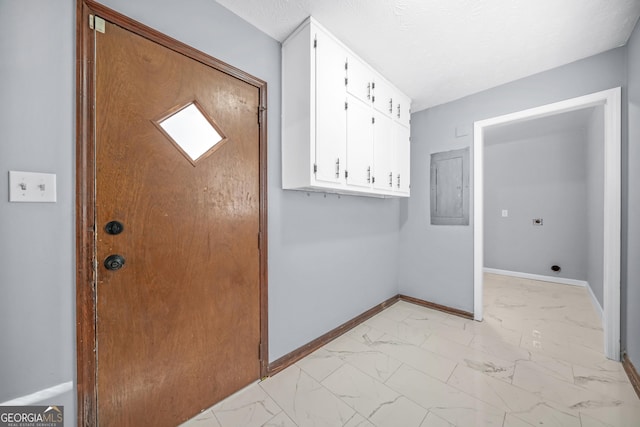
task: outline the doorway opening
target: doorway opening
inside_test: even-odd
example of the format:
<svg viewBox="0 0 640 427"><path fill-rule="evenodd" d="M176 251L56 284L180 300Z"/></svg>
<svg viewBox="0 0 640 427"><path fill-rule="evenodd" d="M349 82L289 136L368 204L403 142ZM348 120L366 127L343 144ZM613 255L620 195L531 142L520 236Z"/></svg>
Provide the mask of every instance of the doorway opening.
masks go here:
<svg viewBox="0 0 640 427"><path fill-rule="evenodd" d="M77 0L76 258L77 262L76 290L78 425L177 425L267 373L267 278L266 107L267 83L93 1ZM191 112L188 137L199 127L206 137L203 144L183 139L184 134L165 124L182 111Z"/></svg>
<svg viewBox="0 0 640 427"><path fill-rule="evenodd" d="M603 160L604 170L604 209L603 216L604 244L602 261L603 281L603 304L604 352L607 358L620 361L620 257L621 165L621 88L612 89L475 122L474 127L474 210L473 218L474 224L474 318L480 322L483 318L484 229L484 158L485 132L493 127L522 122L602 105L600 110L604 116L604 156Z"/></svg>

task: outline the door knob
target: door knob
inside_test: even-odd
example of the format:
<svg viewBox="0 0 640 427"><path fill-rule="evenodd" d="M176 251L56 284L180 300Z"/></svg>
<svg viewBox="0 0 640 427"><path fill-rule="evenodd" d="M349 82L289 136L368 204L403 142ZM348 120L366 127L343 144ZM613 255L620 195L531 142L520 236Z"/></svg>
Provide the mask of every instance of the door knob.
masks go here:
<svg viewBox="0 0 640 427"><path fill-rule="evenodd" d="M109 221L105 226L105 230L107 234L114 235L120 234L123 231L124 227L122 223L118 221Z"/></svg>
<svg viewBox="0 0 640 427"><path fill-rule="evenodd" d="M104 265L108 270L115 271L120 269L124 266L125 262L125 258L118 254L114 254L109 256L104 260Z"/></svg>

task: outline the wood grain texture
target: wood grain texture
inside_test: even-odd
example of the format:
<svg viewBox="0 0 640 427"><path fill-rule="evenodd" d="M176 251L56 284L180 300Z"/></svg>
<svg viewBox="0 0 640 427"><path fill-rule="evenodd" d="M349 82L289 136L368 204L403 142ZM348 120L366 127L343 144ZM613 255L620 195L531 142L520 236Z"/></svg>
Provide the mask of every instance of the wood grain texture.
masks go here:
<svg viewBox="0 0 640 427"><path fill-rule="evenodd" d="M93 2L77 0L77 267L78 425L175 425L266 373L267 309L266 83ZM223 148L202 162L217 161L225 166L208 168L213 173L200 180L193 174L205 164L195 167L180 156L180 161L161 161L163 156L179 153L172 144L155 140L137 108L146 105L158 106L167 99L148 100L150 71L136 72L139 85L126 86L136 76L128 75L106 94L98 95L98 114L93 116L94 90L100 91L93 79L94 33L87 28L88 16L95 13L118 26L110 26L109 34L125 29L138 35L150 49L137 50L129 64L123 58L133 50L121 39L107 56L117 66L130 65L173 70L173 77L154 84L163 97L168 91L174 94L174 102L184 101L168 88L173 84L184 90L207 92L205 105L223 126L240 116L245 117L227 132L233 149ZM94 164L94 154L101 158L92 141L112 115L99 116L105 108L114 108L123 120L106 134L115 145L106 155L118 167L110 169ZM120 361L114 365L115 378L108 374L101 383L96 376L96 337L100 330L108 341L99 347L105 355L109 340L131 343L120 347ZM122 388L111 396L115 411L131 406L142 418L113 416L98 408L97 387L104 382ZM190 67L212 70L227 84L225 91L214 90L210 81L198 89L184 70ZM101 261L111 250L123 252L128 261L123 269L108 277ZM105 220L124 218L131 211L143 219L126 218L124 234L110 237L102 231ZM99 305L120 299L112 319L98 317L98 328L94 325ZM193 228L199 220L211 228L188 236L175 223L181 220ZM194 185L186 189L175 176L182 163L188 165L187 179ZM232 326L214 331L207 319L226 318ZM168 48L170 59L159 60L149 53L157 47ZM131 274L134 286L118 286L117 273ZM137 271L140 261L131 266L137 250L143 263L152 262L155 266ZM212 368L198 358L212 356L225 367ZM135 231L144 235L145 244L141 246L125 233ZM97 260L100 295L96 306L94 260ZM191 210L180 197L190 193L197 207ZM244 329L251 329L252 343L242 343ZM251 368L247 368L238 352L250 354ZM221 229L228 229L224 240L211 239ZM222 189L209 179L232 183ZM137 152L138 145L148 147L146 156ZM183 402L196 409L179 412ZM121 100L137 97L138 101L118 105ZM96 174L99 178L96 197L93 185ZM141 402L146 395L156 406ZM190 287L175 287L187 279ZM124 390L121 382L136 382ZM206 285L220 282L222 290ZM176 266L175 257L188 261ZM100 241L95 255L94 236ZM157 325L150 315L159 316ZM101 392L101 401L110 393ZM141 134L130 133L133 126ZM175 332L186 327L186 334ZM99 128L93 128L94 116ZM232 197L239 190L242 197ZM172 391L162 393L162 386ZM250 287L249 295L241 290ZM201 278L205 269L209 277ZM162 195L153 189L164 189Z"/></svg>
<svg viewBox="0 0 640 427"><path fill-rule="evenodd" d="M76 6L76 183L76 335L77 357L77 403L78 407L77 420L78 426L87 427L96 425L96 391L95 374L96 370L95 359L95 279L93 269L93 262L95 253L94 240L94 218L95 196L93 185L95 176L94 151L94 121L93 98L94 91L93 68L94 36L87 23L90 10L82 1L78 0Z"/></svg>
<svg viewBox="0 0 640 427"><path fill-rule="evenodd" d="M101 425L173 425L184 420L259 378L260 319L258 238L259 232L259 203L258 90L252 86L107 22L105 33L96 34L96 151L97 327L98 413ZM193 165L153 123L153 119L193 99L195 95L203 109L220 124L229 140L212 154ZM101 262L115 252L127 260L122 270L108 271ZM116 236L106 233L103 226L114 219L124 224L124 231Z"/></svg>

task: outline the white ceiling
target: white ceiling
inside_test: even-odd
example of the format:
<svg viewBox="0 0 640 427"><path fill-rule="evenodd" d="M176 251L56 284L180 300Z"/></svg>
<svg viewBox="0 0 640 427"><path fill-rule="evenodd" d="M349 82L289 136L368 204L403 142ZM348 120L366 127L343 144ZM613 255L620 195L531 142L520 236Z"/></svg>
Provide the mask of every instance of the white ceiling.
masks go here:
<svg viewBox="0 0 640 427"><path fill-rule="evenodd" d="M312 16L366 61L413 99L412 112L448 102L511 81L581 59L626 44L640 13L640 0L215 0L219 3L275 39L282 41L308 16Z"/></svg>

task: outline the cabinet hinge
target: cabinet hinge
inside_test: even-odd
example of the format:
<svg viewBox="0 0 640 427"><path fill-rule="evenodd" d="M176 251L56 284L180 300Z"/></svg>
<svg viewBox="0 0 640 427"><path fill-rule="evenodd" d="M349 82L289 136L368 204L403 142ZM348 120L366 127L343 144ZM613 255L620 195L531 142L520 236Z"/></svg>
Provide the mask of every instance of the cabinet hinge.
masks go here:
<svg viewBox="0 0 640 427"><path fill-rule="evenodd" d="M375 183L375 177L372 177L371 180L372 183Z"/></svg>
<svg viewBox="0 0 640 427"><path fill-rule="evenodd" d="M346 111L348 108L348 102L345 102L345 107L344 107Z"/></svg>
<svg viewBox="0 0 640 427"><path fill-rule="evenodd" d="M375 124L375 117L372 117L372 124Z"/></svg>
<svg viewBox="0 0 640 427"><path fill-rule="evenodd" d="M314 174L317 173L317 164L314 163L313 168L313 172Z"/></svg>
<svg viewBox="0 0 640 427"><path fill-rule="evenodd" d="M313 47L316 48L317 48L317 38L314 38L314 42Z"/></svg>
<svg viewBox="0 0 640 427"><path fill-rule="evenodd" d="M349 171L345 170L345 179L348 178L348 172Z"/></svg>
<svg viewBox="0 0 640 427"><path fill-rule="evenodd" d="M346 76L344 80L345 82L345 86L349 85L348 84L348 79Z"/></svg>
<svg viewBox="0 0 640 427"><path fill-rule="evenodd" d="M257 235L258 247L259 251L261 248L261 235L260 231Z"/></svg>
<svg viewBox="0 0 640 427"><path fill-rule="evenodd" d="M348 70L348 61L345 61L345 70Z"/></svg>

